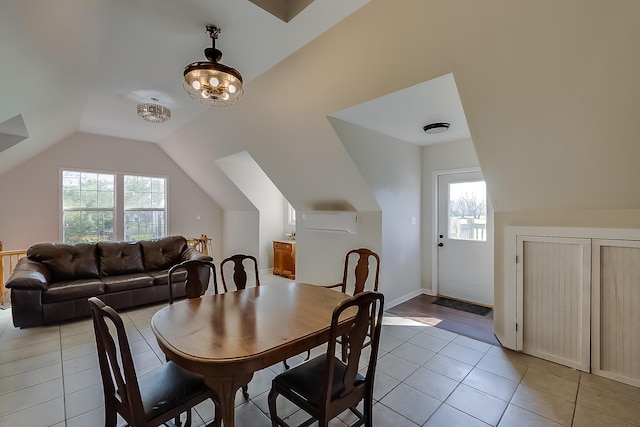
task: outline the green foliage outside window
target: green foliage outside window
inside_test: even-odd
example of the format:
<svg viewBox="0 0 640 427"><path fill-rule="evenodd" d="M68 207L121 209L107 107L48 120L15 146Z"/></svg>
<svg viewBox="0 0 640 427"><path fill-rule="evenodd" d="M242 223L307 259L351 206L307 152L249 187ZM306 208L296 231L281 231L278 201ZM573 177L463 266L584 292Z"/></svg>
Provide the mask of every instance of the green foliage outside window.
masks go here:
<svg viewBox="0 0 640 427"><path fill-rule="evenodd" d="M121 219L124 223L124 236L114 237L114 225L116 217L115 203L116 187L116 175L81 171L62 171L63 242L89 242L119 239L136 240L163 237L166 233L166 178L134 176L124 175L124 212L120 211Z"/></svg>
<svg viewBox="0 0 640 427"><path fill-rule="evenodd" d="M125 216L124 220L125 228L125 240L138 240L162 237L165 235L166 226L165 217L165 193L166 181L164 178L160 178L137 176L124 176L125 206Z"/></svg>
<svg viewBox="0 0 640 427"><path fill-rule="evenodd" d="M63 242L87 242L105 240L113 240L114 211L115 203L114 191L115 175L89 172L73 171L63 171L62 183L63 205Z"/></svg>

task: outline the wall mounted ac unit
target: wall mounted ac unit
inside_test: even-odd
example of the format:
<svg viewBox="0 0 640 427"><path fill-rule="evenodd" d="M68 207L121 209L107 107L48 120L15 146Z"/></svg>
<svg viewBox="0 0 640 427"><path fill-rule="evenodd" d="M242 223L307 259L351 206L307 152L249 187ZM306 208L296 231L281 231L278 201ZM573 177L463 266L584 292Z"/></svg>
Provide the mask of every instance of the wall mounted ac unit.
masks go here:
<svg viewBox="0 0 640 427"><path fill-rule="evenodd" d="M313 231L336 232L340 233L357 234L357 212L346 212L342 211L338 212L332 211L334 212L310 212L302 214L302 220L299 225L308 230Z"/></svg>

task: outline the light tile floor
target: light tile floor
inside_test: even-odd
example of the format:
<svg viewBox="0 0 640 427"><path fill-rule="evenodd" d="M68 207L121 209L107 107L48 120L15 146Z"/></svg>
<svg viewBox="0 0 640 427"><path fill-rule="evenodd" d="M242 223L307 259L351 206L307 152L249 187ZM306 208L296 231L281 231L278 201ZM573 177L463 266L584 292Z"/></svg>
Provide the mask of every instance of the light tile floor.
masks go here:
<svg viewBox="0 0 640 427"><path fill-rule="evenodd" d="M640 389L491 345L404 318L386 314L381 341L375 387L374 425L401 427L430 426L586 426L640 426ZM28 426L83 427L104 425L103 399L92 326L89 319L58 325L20 330L12 327L10 310L1 310L0 315L0 426ZM138 372L142 373L163 363L164 355L159 349L149 325L152 316L163 304L122 312ZM237 426L257 427L270 425L267 413L267 395L272 378L283 369L281 363L255 373L249 386L250 400L246 402L239 392L236 401ZM194 425L199 426L213 419L213 405L208 401L195 408ZM278 411L294 423L304 420L304 414L281 398ZM354 419L346 413L331 423L333 427L345 426ZM315 349L317 355L323 349Z"/></svg>

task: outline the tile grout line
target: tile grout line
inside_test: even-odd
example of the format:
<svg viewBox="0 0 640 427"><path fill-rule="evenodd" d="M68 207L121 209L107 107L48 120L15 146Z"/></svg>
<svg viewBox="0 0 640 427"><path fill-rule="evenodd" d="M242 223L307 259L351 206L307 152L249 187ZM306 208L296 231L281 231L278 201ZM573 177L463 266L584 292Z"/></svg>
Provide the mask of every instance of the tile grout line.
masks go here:
<svg viewBox="0 0 640 427"><path fill-rule="evenodd" d="M66 399L65 382L66 384L65 377L65 373L63 353L64 349L63 347L62 332L62 327L58 322L58 332L60 343L60 359L62 379L62 391L63 407L64 421L64 425L67 426L67 416Z"/></svg>

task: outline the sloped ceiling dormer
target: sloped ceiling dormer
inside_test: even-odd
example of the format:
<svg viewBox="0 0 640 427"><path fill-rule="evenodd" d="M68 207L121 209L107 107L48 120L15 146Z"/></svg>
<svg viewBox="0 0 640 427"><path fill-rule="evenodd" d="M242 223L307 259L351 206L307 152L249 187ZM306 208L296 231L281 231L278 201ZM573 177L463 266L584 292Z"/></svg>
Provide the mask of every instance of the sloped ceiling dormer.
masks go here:
<svg viewBox="0 0 640 427"><path fill-rule="evenodd" d="M568 0L564 1L450 0L411 1L373 0L355 7L296 46L289 45L287 54L249 77L243 99L234 107L223 112L189 104L174 110L175 117L188 117L184 124L165 134L152 136L169 154L180 153L180 165L186 170L202 170L191 165L247 150L286 197L300 209L337 201L365 211L378 208L326 117L333 113L453 72L475 149L486 179L496 211L639 208L640 194L633 189L640 176L636 123L639 111L640 52L635 45L640 38L639 1ZM204 46L201 13L204 2L192 1L181 8L166 0L146 9L142 0L133 10L119 9L130 3L90 0L80 6L69 0L55 4L64 13L30 6L38 2L13 2L3 8L0 34L5 58L12 64L27 60L34 65L25 76L3 69L0 121L22 114L31 137L0 154L0 172L7 170L24 143L40 144L46 133L55 139L94 123L99 132L119 132L129 127L112 124L113 115L127 107L127 83L116 66L117 79L101 73L105 64L134 59L148 48L152 57L180 55L175 67L159 63L179 80L182 65L200 58ZM264 14L280 26L298 25L320 2L312 3L287 24L249 2L233 2L256 9L238 17L220 40L226 64L248 70L237 53L251 48L255 56L267 56L277 43L263 33L255 35L244 27L248 16ZM53 21L67 24L71 49L64 48L60 32L51 33L51 43L37 31ZM35 81L55 82L33 93L20 90L21 85ZM89 85L107 83L106 98L89 94ZM69 56L67 62L52 62L44 73L35 58L52 59ZM203 188L216 186L205 170L197 181ZM118 100L117 109L97 109L112 98ZM145 20L157 15L163 24L151 27ZM167 102L182 102L181 87ZM234 46L238 37L245 37L247 46ZM83 17L87 7L100 11ZM132 138L143 138L144 132L134 131ZM132 117L131 130L139 125Z"/></svg>
<svg viewBox="0 0 640 427"><path fill-rule="evenodd" d="M373 1L248 85L244 101L220 119L213 118L209 126L227 141L234 140L247 149L288 199L310 207L313 201L332 198L350 201L358 210L374 206L363 193L364 184L352 173L353 167L325 117L341 110L452 72L455 80L477 154L489 186L496 212L549 209L617 209L640 206L640 193L630 190L640 176L634 160L640 157L635 120L639 109L636 76L640 73L640 55L635 46L640 30L632 17L640 15L640 3L591 1L537 2L411 1L400 8L392 1Z"/></svg>

